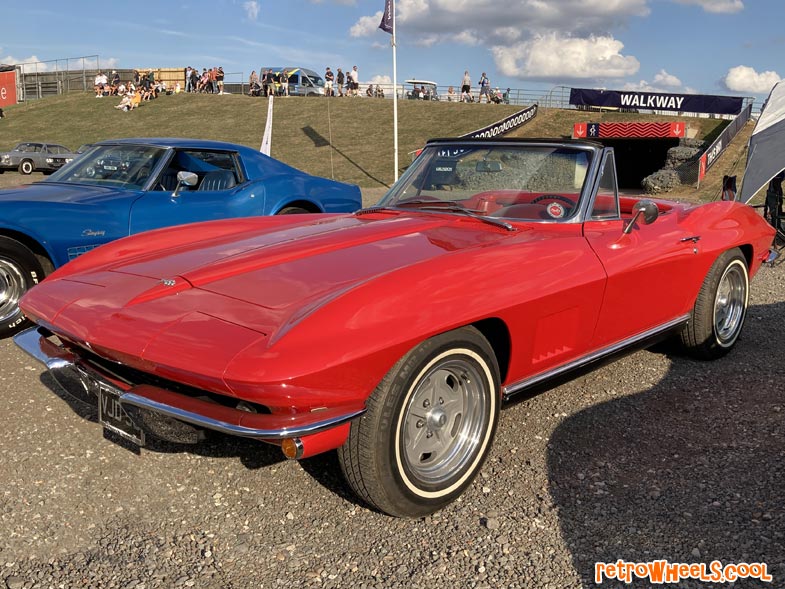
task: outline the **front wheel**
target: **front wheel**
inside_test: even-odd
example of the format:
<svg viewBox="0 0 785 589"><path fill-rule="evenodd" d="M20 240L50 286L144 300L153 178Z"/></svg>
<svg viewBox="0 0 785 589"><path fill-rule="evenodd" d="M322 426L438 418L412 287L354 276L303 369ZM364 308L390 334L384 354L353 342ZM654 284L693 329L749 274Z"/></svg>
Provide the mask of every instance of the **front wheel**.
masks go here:
<svg viewBox="0 0 785 589"><path fill-rule="evenodd" d="M19 173L25 175L29 175L33 172L34 168L32 160L24 160L19 164L18 169Z"/></svg>
<svg viewBox="0 0 785 589"><path fill-rule="evenodd" d="M688 353L696 358L709 360L718 358L728 353L736 343L743 326L747 310L749 294L749 278L746 260L738 247L723 253L713 264L706 277L696 300L689 323L682 332L681 339Z"/></svg>
<svg viewBox="0 0 785 589"><path fill-rule="evenodd" d="M366 414L352 423L348 440L338 451L342 469L347 480L357 495L381 512L400 517L420 517L436 511L456 499L470 484L479 471L491 446L499 416L499 370L494 353L486 339L475 328L467 327L436 336L422 343L397 362L368 399Z"/></svg>
<svg viewBox="0 0 785 589"><path fill-rule="evenodd" d="M26 320L18 305L20 299L25 292L34 286L44 278L44 271L37 257L26 247L17 241L4 237L0 237L0 338L5 338L15 334L26 327Z"/></svg>

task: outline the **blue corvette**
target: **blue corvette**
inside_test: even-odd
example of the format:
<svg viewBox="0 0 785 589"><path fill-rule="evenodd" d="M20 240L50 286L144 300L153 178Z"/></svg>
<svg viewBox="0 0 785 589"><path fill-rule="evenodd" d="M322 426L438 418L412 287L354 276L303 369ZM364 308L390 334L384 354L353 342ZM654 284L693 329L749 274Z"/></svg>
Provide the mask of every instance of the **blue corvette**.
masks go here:
<svg viewBox="0 0 785 589"><path fill-rule="evenodd" d="M0 191L0 337L7 337L24 327L25 319L18 307L19 298L54 269L85 252L115 239L151 229L199 221L261 215L304 213L350 212L362 206L359 187L309 175L249 148L229 143L191 139L145 138L108 141L95 144L81 156L41 182Z"/></svg>

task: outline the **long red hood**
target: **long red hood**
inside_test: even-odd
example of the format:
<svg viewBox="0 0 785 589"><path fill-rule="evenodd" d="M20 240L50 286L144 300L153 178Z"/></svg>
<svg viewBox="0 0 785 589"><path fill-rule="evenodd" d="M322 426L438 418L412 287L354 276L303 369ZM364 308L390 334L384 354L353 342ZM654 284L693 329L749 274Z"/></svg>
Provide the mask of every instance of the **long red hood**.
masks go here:
<svg viewBox="0 0 785 589"><path fill-rule="evenodd" d="M240 351L286 326L353 289L376 278L453 253L494 243L512 237L538 239L535 231L512 232L472 219L440 215L406 215L382 213L369 216L292 217L228 223L220 222L187 226L134 236L103 247L64 267L24 296L21 308L33 319L78 342L86 342L100 355L143 369L156 370L163 365L177 371L191 370L197 361L200 372L210 376L216 389L226 364ZM231 346L216 347L213 341L232 342Z"/></svg>

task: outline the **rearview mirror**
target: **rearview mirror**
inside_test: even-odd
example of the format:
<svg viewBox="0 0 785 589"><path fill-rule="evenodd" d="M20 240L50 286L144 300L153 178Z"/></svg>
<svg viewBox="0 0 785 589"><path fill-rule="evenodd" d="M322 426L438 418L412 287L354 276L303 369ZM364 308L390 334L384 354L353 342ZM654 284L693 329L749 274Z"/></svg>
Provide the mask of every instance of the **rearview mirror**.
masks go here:
<svg viewBox="0 0 785 589"><path fill-rule="evenodd" d="M624 234L630 234L635 223L642 217L642 222L647 225L653 223L658 218L659 210L656 203L648 199L642 199L633 206L633 211L634 215L623 231Z"/></svg>
<svg viewBox="0 0 785 589"><path fill-rule="evenodd" d="M176 198L179 194L181 187L186 186L190 187L195 186L198 182L198 175L192 172L184 171L180 171L177 175L178 184L172 196Z"/></svg>

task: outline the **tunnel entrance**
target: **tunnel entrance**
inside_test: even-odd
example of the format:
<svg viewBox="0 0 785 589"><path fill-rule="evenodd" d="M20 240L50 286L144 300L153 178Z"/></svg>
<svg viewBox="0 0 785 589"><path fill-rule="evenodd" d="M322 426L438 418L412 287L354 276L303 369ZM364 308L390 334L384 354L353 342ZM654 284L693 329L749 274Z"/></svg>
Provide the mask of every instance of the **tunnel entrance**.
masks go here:
<svg viewBox="0 0 785 589"><path fill-rule="evenodd" d="M595 139L608 147L614 147L618 184L620 189L640 190L642 179L663 168L665 164L668 148L679 146L679 138L599 138Z"/></svg>

